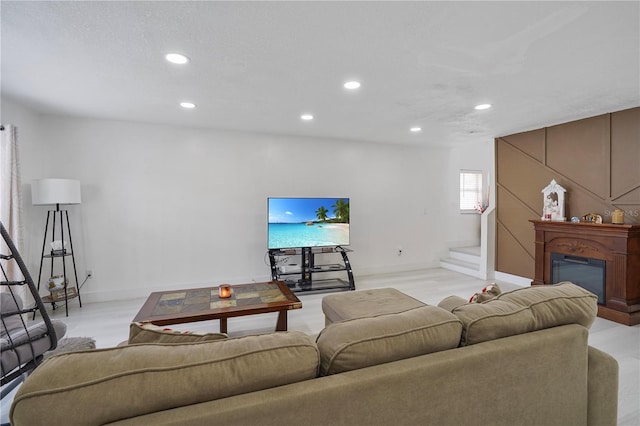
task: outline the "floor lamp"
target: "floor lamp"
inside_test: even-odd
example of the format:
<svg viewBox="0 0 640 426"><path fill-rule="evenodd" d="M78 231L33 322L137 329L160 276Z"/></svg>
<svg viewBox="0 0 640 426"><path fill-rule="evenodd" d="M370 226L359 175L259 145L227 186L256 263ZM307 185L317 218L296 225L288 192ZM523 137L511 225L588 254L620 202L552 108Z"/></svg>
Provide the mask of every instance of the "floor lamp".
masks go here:
<svg viewBox="0 0 640 426"><path fill-rule="evenodd" d="M47 214L38 279L38 291L40 287L41 277L45 258L51 258L51 277L53 277L54 267L54 259L61 258L62 262L63 281L62 282L66 312L68 317L68 299L78 297L80 307L82 307L76 266L69 220L68 211L60 209L60 205L81 204L80 181L71 179L57 179L50 178L32 181L32 205L55 205L55 210L49 210ZM69 255L72 259L73 269L76 283L74 292L68 285L66 259ZM56 307L55 302L60 300L52 292L50 297L43 297L43 301L52 303L53 309ZM51 250L46 254L46 243L51 221ZM56 241L56 232L58 228L60 240ZM68 237L69 250L65 247Z"/></svg>

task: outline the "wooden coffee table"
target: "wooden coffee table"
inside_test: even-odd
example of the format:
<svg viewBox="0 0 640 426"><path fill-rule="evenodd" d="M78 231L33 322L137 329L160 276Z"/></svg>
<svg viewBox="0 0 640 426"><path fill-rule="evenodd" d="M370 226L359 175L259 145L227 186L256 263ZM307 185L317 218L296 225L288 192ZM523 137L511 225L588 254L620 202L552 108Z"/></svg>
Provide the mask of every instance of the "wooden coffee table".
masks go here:
<svg viewBox="0 0 640 426"><path fill-rule="evenodd" d="M227 333L227 318L264 313L278 312L276 331L287 331L287 310L301 309L302 303L291 291L285 283L280 281L233 285L231 298L222 299L218 295L218 286L214 287L152 292L133 320L134 322L145 321L158 325L165 325L220 319L220 333Z"/></svg>

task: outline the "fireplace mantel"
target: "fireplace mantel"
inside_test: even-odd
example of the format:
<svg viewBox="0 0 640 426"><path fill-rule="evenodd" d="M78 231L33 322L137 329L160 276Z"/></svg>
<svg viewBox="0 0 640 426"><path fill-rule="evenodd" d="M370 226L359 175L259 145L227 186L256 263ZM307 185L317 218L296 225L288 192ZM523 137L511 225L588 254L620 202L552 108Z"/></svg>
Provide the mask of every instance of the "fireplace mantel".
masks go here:
<svg viewBox="0 0 640 426"><path fill-rule="evenodd" d="M628 325L640 324L640 225L624 225L564 222L532 220L535 231L535 277L532 285L552 284L551 277L551 254L556 253L595 259L605 260L605 286L606 298L605 303L598 306L598 316L620 323Z"/></svg>

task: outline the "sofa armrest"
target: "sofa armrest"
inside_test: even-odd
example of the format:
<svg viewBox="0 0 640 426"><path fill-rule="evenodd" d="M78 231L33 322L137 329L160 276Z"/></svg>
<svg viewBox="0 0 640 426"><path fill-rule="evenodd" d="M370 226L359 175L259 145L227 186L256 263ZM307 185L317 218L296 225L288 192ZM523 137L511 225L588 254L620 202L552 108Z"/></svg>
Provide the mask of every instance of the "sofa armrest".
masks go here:
<svg viewBox="0 0 640 426"><path fill-rule="evenodd" d="M615 425L617 422L618 388L618 378L619 370L617 361L611 356L599 350L589 346L588 349L588 426Z"/></svg>

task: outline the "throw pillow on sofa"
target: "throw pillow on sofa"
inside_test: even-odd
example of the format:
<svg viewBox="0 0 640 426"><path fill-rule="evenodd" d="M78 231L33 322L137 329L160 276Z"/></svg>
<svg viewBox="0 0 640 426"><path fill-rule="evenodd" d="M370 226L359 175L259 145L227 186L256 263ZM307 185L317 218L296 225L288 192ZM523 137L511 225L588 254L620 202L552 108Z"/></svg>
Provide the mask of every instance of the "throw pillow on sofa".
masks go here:
<svg viewBox="0 0 640 426"><path fill-rule="evenodd" d="M461 346L469 345L509 336L567 324L580 324L588 329L595 319L597 312L597 297L592 293L570 282L564 282L553 285L542 285L523 288L503 293L490 300L480 303L460 303L461 298L454 296L444 299L438 306L449 310L463 322Z"/></svg>
<svg viewBox="0 0 640 426"><path fill-rule="evenodd" d="M483 288L480 292L474 293L469 300L469 303L481 303L489 300L501 294L501 290L497 283L491 283Z"/></svg>
<svg viewBox="0 0 640 426"><path fill-rule="evenodd" d="M460 320L450 313L438 307L425 305L398 313L384 314L366 318L359 318L332 323L321 332L317 339L317 343L321 356L321 375L334 374L453 348L458 346L460 339L462 326Z"/></svg>

